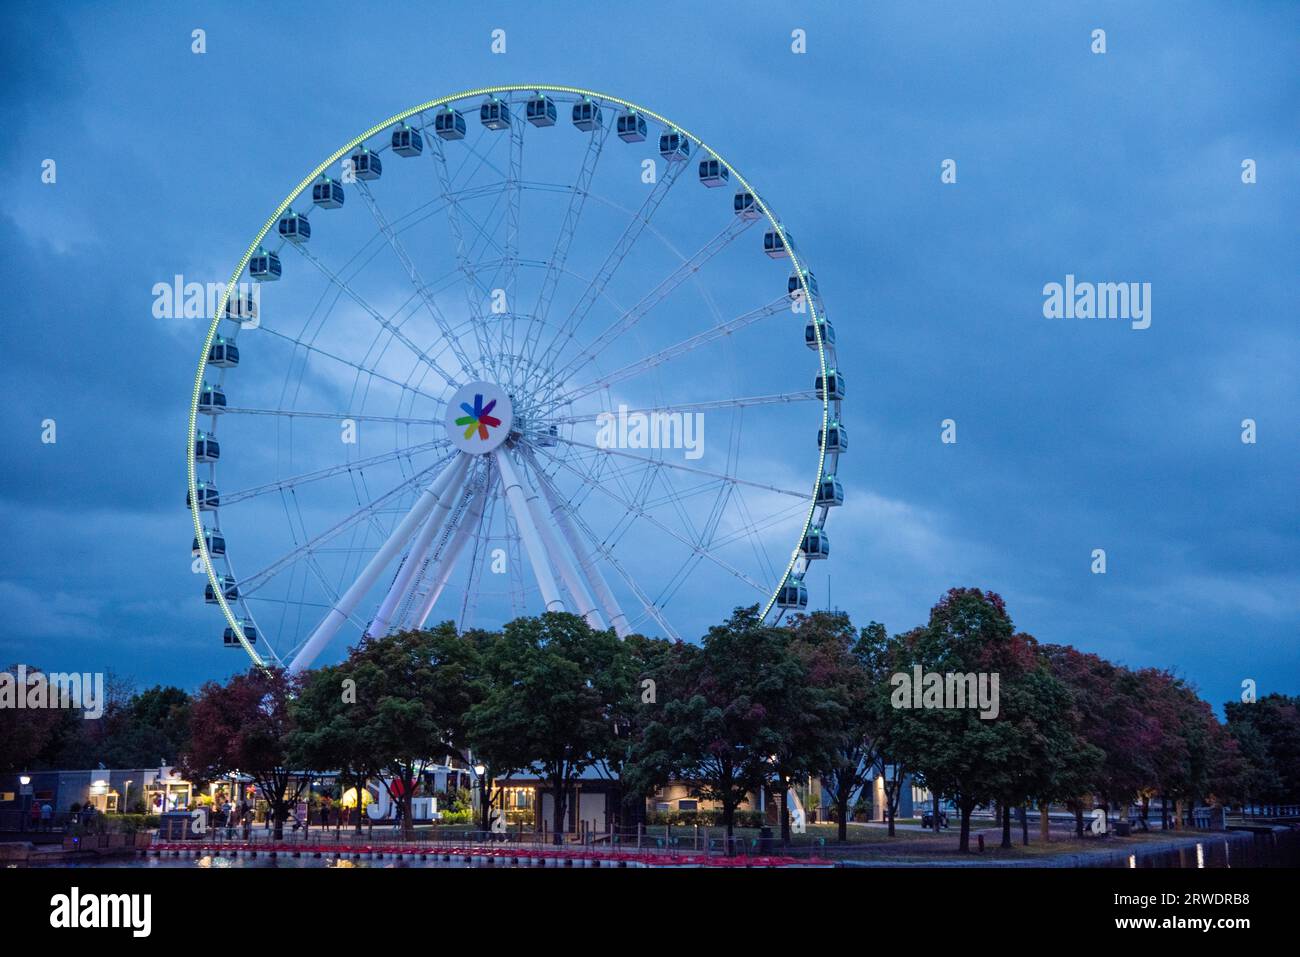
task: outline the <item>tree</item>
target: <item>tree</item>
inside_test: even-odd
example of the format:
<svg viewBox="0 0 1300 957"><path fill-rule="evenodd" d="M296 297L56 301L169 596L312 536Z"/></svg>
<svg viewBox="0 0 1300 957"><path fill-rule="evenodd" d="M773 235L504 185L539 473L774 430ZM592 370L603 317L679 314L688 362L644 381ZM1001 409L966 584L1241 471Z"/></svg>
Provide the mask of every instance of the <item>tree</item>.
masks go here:
<svg viewBox="0 0 1300 957"><path fill-rule="evenodd" d="M803 665L791 650L789 630L762 624L755 607L737 609L726 623L711 628L699 647L677 644L663 670L670 696L647 725L633 753L634 775L641 781L685 780L694 796L720 803L728 841L733 838L736 809L754 792L768 782L774 771L773 757L787 762L780 771L801 765L796 737L808 699L802 690L806 675Z"/></svg>
<svg viewBox="0 0 1300 957"><path fill-rule="evenodd" d="M1252 702L1229 702L1225 704L1226 728L1236 742L1245 763L1239 780L1243 800L1268 804L1290 803L1300 798L1300 697L1273 693Z"/></svg>
<svg viewBox="0 0 1300 957"><path fill-rule="evenodd" d="M899 746L933 791L953 795L961 816L960 851L969 852L970 816L975 807L997 799L1005 805L1024 796L1023 757L1027 738L1037 732L1030 705L1035 685L1016 683L1037 664L1034 639L1015 631L1002 599L994 593L968 588L951 590L932 609L928 625L903 636L908 658L925 673L982 675L989 681L996 675L999 682L999 712L995 718L982 717L976 707L939 707L909 708L896 698Z"/></svg>
<svg viewBox="0 0 1300 957"><path fill-rule="evenodd" d="M873 622L856 634L847 614L821 611L795 616L791 622L794 652L802 660L810 684L826 693L837 708L833 721L819 728L826 741L821 765L815 769L831 797L837 820L839 841L846 841L849 810L854 797L863 789L876 761L880 742L880 728L875 705L879 689L887 684L883 664L888 639L883 625Z"/></svg>
<svg viewBox="0 0 1300 957"><path fill-rule="evenodd" d="M350 666L346 663L338 666L325 666L301 674L297 695L290 706L293 727L287 738L288 761L294 766L304 770L339 770L342 789L354 788L357 796L356 831L361 832L364 803L363 794L372 762L365 726L365 711L356 704L355 679L351 678Z"/></svg>
<svg viewBox="0 0 1300 957"><path fill-rule="evenodd" d="M476 700L476 651L472 643L457 634L453 625L449 621L433 629L401 632L377 638L366 636L350 653L346 663L347 674L355 682L359 755L365 755L367 776L380 779L401 811L403 834L412 834L412 798L429 764L438 758L461 753L467 745L466 716Z"/></svg>
<svg viewBox="0 0 1300 957"><path fill-rule="evenodd" d="M613 630L595 631L579 616L549 612L539 617L515 619L483 651L486 690L481 699L467 710L468 738L476 753L490 760L496 773L534 770L546 781L553 796L552 827L555 843L563 842L568 791L583 772L612 751L612 716L624 693L620 688L625 671L618 662L625 652Z"/></svg>
<svg viewBox="0 0 1300 957"><path fill-rule="evenodd" d="M181 763L191 777L207 780L237 772L249 775L260 788L273 815L275 839L283 838L283 825L306 785L307 778L293 774L287 746L295 727L288 707L297 683L280 668L252 668L246 673L234 675L224 685L211 681L202 685L190 711L190 750Z"/></svg>

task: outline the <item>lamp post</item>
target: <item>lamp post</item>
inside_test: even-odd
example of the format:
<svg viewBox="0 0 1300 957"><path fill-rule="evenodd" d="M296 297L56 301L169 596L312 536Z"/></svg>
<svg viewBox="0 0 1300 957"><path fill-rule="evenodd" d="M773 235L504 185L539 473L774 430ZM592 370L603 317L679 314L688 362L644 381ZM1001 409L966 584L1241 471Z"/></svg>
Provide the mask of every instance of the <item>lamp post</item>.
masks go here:
<svg viewBox="0 0 1300 957"><path fill-rule="evenodd" d="M24 774L19 776L21 797L23 798L22 807L22 820L20 824L20 831L30 823L30 808L32 795L31 790L31 776Z"/></svg>
<svg viewBox="0 0 1300 957"><path fill-rule="evenodd" d="M477 763L473 769L477 778L480 794L480 818L481 828L485 833L490 828L487 784L485 776L487 768L481 763Z"/></svg>

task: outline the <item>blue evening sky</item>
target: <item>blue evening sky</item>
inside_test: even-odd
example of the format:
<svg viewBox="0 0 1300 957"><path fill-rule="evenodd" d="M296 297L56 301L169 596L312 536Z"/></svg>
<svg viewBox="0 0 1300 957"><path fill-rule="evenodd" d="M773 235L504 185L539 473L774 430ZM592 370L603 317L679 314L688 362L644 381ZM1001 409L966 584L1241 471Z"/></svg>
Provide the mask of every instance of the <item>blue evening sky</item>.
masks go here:
<svg viewBox="0 0 1300 957"><path fill-rule="evenodd" d="M836 324L852 446L841 470L850 501L831 518L830 602L897 632L918 624L947 587L966 584L1000 591L1021 630L1136 666L1172 666L1217 705L1255 678L1261 693L1300 691L1299 349L1296 324L1300 9L1296 4L613 2L7 4L3 44L5 298L0 456L0 657L57 670L104 670L191 687L245 666L244 656L219 647L220 619L191 575L182 437L203 322L153 319L151 287L175 274L222 281L282 196L331 151L379 119L438 95L498 82L586 86L644 103L703 136L757 185L797 237ZM1044 318L1042 287L1065 279L1151 283L1152 323ZM492 29L507 30L507 54L490 53ZM957 444L940 443L940 422L957 421ZM190 53L192 29L206 29L207 53ZM57 160L57 184L41 184L43 159ZM957 184L940 183L941 162L956 159ZM793 29L807 30L807 54L790 52ZM58 443L40 443L45 418L57 420ZM812 604L826 604L826 573L819 568ZM1107 574L1090 572L1094 548L1106 549ZM1107 53L1090 52L1092 29L1106 30ZM700 616L722 619L731 608L723 596ZM1241 442L1244 418L1257 421L1258 442ZM1240 181L1245 158L1257 162L1258 183Z"/></svg>

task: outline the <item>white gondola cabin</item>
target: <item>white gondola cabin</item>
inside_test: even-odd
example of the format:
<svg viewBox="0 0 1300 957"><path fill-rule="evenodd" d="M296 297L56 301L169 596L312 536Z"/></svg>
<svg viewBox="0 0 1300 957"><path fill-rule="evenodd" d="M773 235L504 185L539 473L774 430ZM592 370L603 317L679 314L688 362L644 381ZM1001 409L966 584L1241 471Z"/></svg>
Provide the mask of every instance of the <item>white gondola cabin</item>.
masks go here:
<svg viewBox="0 0 1300 957"><path fill-rule="evenodd" d="M714 158L701 160L699 164L699 178L701 183L707 187L713 188L725 186L729 179L729 172L727 168L720 160Z"/></svg>
<svg viewBox="0 0 1300 957"><path fill-rule="evenodd" d="M278 233L286 241L298 244L308 241L311 235L310 221L304 215L297 213L290 209L278 222Z"/></svg>
<svg viewBox="0 0 1300 957"><path fill-rule="evenodd" d="M342 184L326 176L312 185L312 200L314 204L323 209L334 209L341 208L345 201L345 195Z"/></svg>
<svg viewBox="0 0 1300 957"><path fill-rule="evenodd" d="M593 102L585 99L573 105L572 114L572 122L577 129L590 132L600 127L602 122L601 108Z"/></svg>
<svg viewBox="0 0 1300 957"><path fill-rule="evenodd" d="M647 136L647 125L644 117L634 111L620 114L616 121L616 131L619 138L628 143L643 142Z"/></svg>
<svg viewBox="0 0 1300 957"><path fill-rule="evenodd" d="M260 282L276 281L280 279L282 272L282 267L278 255L274 252L259 248L258 252L251 257L249 263L249 275L254 280Z"/></svg>
<svg viewBox="0 0 1300 957"><path fill-rule="evenodd" d="M547 127L555 125L557 117L557 111L554 101L542 94L538 95L527 100L525 107L525 113L527 121L537 127Z"/></svg>
<svg viewBox="0 0 1300 957"><path fill-rule="evenodd" d="M464 139L466 132L466 125L463 115L454 110L448 108L436 113L434 121L434 129L437 136L444 140L451 141Z"/></svg>
<svg viewBox="0 0 1300 957"><path fill-rule="evenodd" d="M404 157L420 156L423 150L423 138L419 131L404 124L393 131L391 144L394 154Z"/></svg>

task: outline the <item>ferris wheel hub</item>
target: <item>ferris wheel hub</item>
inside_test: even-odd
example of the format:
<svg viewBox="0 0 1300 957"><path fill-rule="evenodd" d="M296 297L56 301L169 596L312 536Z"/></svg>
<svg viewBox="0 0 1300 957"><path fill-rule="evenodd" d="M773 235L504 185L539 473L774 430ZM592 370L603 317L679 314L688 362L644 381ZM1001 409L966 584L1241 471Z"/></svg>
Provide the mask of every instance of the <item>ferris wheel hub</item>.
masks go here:
<svg viewBox="0 0 1300 957"><path fill-rule="evenodd" d="M476 455L486 454L496 449L510 436L514 423L513 403L509 394L498 385L484 381L476 381L460 386L448 404L445 419L449 440L453 446L463 452Z"/></svg>

